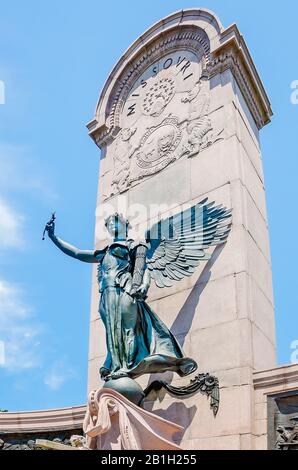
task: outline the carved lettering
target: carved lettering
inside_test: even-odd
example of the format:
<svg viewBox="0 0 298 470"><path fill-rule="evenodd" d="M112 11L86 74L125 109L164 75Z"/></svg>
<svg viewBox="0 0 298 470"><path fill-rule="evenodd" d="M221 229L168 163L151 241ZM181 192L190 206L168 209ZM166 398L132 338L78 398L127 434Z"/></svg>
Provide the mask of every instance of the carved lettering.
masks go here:
<svg viewBox="0 0 298 470"><path fill-rule="evenodd" d="M184 81L194 75L193 74L192 72L191 74L190 74L183 78L185 79L183 79Z"/></svg>
<svg viewBox="0 0 298 470"><path fill-rule="evenodd" d="M130 115L135 114L135 111L136 103L133 104L128 107L129 113L128 111L127 116L132 116Z"/></svg>
<svg viewBox="0 0 298 470"><path fill-rule="evenodd" d="M173 59L171 58L169 58L164 62L163 67L164 69L168 69L172 64L173 63Z"/></svg>
<svg viewBox="0 0 298 470"><path fill-rule="evenodd" d="M181 67L180 71L184 76L185 71L190 67L191 63L192 62L188 61Z"/></svg>
<svg viewBox="0 0 298 470"><path fill-rule="evenodd" d="M185 57L181 58L181 56L179 56L176 67L179 67L184 60L186 60L186 58Z"/></svg>

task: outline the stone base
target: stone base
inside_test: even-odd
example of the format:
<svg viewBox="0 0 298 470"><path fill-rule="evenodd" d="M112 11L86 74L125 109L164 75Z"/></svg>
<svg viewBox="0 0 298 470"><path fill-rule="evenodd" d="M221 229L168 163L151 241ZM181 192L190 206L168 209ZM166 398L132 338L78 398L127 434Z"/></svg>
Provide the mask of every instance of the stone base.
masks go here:
<svg viewBox="0 0 298 470"><path fill-rule="evenodd" d="M86 413L83 425L83 429L86 436L89 449L112 450L181 450L181 448L173 442L173 435L182 430L182 427L144 410L131 402L115 390L107 388L92 391L90 394Z"/></svg>

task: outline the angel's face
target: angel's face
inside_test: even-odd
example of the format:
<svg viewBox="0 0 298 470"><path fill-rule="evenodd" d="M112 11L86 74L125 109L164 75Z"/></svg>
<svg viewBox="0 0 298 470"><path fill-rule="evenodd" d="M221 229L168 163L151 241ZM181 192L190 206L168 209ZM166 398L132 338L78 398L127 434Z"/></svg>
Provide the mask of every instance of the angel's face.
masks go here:
<svg viewBox="0 0 298 470"><path fill-rule="evenodd" d="M109 233L112 237L125 238L126 236L126 225L122 220L115 216L111 216L108 220L106 226L107 229Z"/></svg>
<svg viewBox="0 0 298 470"><path fill-rule="evenodd" d="M114 235L116 230L116 222L115 217L110 217L106 225L106 227L110 235Z"/></svg>

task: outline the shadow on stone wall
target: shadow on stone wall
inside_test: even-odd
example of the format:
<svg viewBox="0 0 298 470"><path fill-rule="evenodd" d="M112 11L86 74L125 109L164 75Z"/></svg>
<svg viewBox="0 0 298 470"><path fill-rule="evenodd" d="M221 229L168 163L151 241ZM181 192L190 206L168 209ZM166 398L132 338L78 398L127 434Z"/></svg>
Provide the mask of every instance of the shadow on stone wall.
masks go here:
<svg viewBox="0 0 298 470"><path fill-rule="evenodd" d="M199 277L172 325L170 329L172 333L176 336L181 346L183 347L185 339L191 328L195 313L201 296L211 277L212 267L219 257L225 245L219 245L214 250L210 259L206 264ZM166 409L160 409L154 410L154 414L174 422L180 425L184 428L175 440L178 445L180 443L187 429L190 425L197 411L197 406L188 407L182 402L175 401ZM162 380L171 383L174 377L174 373L168 372L161 374L151 374L148 381L148 385L154 380ZM165 398L166 392L162 390L156 394L156 399L161 403ZM156 401L147 401L144 407L147 411L152 411Z"/></svg>

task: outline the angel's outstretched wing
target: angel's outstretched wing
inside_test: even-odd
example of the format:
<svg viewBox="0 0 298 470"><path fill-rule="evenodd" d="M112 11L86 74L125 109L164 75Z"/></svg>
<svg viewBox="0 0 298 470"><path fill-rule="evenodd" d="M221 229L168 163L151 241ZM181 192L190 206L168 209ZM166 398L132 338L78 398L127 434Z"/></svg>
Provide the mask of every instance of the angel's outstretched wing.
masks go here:
<svg viewBox="0 0 298 470"><path fill-rule="evenodd" d="M153 279L158 287L171 287L172 283L192 274L200 261L209 259L210 255L205 250L212 246L226 242L231 226L231 211L220 205L216 206L214 202L208 203L208 198L192 207L164 220L161 220L152 226L146 233L146 241L150 244L150 248L147 253L147 265Z"/></svg>

